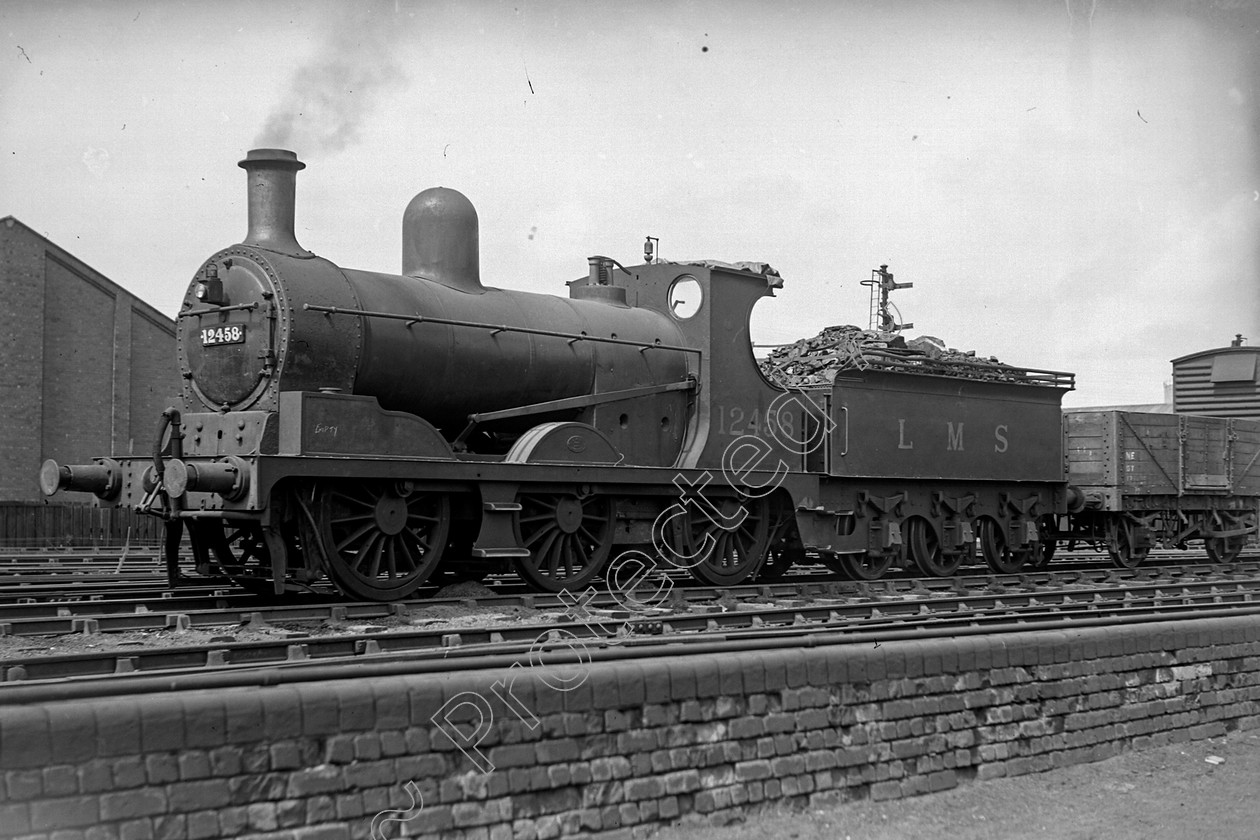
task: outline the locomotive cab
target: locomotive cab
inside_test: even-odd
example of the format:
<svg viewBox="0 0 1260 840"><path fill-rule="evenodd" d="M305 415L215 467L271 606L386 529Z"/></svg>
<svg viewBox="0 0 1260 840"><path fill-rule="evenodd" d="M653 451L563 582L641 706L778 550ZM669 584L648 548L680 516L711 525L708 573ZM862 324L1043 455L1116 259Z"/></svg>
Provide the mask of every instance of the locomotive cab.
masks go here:
<svg viewBox="0 0 1260 840"><path fill-rule="evenodd" d="M783 286L778 272L765 263L748 262L731 264L714 261L678 262L654 262L625 269L604 257L592 257L590 276L570 283L571 297L588 299L598 294L660 313L674 323L688 346L704 349L688 356L689 373L706 386L696 395L678 467L722 469L723 454L735 438L764 431L775 414L774 403L785 391L766 380L756 365L751 346L750 317L754 304ZM800 454L766 433L766 459L783 459L799 468ZM666 427L672 418L661 417L660 424Z"/></svg>

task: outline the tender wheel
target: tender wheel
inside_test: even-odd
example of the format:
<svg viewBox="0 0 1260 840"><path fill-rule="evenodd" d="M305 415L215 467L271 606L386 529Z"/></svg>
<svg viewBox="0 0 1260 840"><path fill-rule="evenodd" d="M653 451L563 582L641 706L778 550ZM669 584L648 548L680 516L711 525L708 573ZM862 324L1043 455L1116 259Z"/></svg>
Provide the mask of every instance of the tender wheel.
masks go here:
<svg viewBox="0 0 1260 840"><path fill-rule="evenodd" d="M364 481L360 482L342 482L326 487L320 492L318 509L319 537L332 579L344 593L367 600L390 601L409 597L424 583L437 567L448 540L450 521L449 499L444 493L412 492L407 482Z"/></svg>
<svg viewBox="0 0 1260 840"><path fill-rule="evenodd" d="M845 574L858 581L871 581L879 579L891 568L894 558L894 554L890 552L869 552L865 553L841 554L837 556L841 568Z"/></svg>
<svg viewBox="0 0 1260 840"><path fill-rule="evenodd" d="M680 515L674 522L670 538L679 557L698 557L707 547L707 553L687 570L700 582L712 586L729 586L744 582L761 563L769 549L770 513L768 499L747 499L743 503L746 514L737 526L729 530L712 520L717 519L729 521L736 517L741 503L733 498L714 501L721 517L711 517L702 511L692 511L688 506L686 515Z"/></svg>
<svg viewBox="0 0 1260 840"><path fill-rule="evenodd" d="M1149 553L1149 549L1138 549L1133 546L1131 523L1125 522L1112 527L1109 534L1107 544L1107 551L1114 565L1121 568L1132 569L1138 567Z"/></svg>
<svg viewBox="0 0 1260 840"><path fill-rule="evenodd" d="M931 522L921 517L914 517L909 521L907 531L907 543L911 557L919 568L925 575L937 577L947 577L954 574L962 561L963 555L959 551L946 555L942 549L937 531Z"/></svg>
<svg viewBox="0 0 1260 840"><path fill-rule="evenodd" d="M1236 560L1245 545L1245 537L1240 536L1232 537L1215 537L1205 539L1205 546L1209 559L1215 563L1230 563Z"/></svg>
<svg viewBox="0 0 1260 840"><path fill-rule="evenodd" d="M581 498L573 494L532 493L520 496L521 510L517 513L515 521L520 544L531 552L529 557L513 561L518 573L532 587L542 591L557 592L585 587L599 575L612 549L614 520L612 500L606 497L592 496Z"/></svg>
<svg viewBox="0 0 1260 840"><path fill-rule="evenodd" d="M1028 558L1029 552L1014 551L1008 546L1005 531L996 520L986 518L981 521L979 527L979 536L982 553L987 564L994 572L1007 574L1018 572Z"/></svg>

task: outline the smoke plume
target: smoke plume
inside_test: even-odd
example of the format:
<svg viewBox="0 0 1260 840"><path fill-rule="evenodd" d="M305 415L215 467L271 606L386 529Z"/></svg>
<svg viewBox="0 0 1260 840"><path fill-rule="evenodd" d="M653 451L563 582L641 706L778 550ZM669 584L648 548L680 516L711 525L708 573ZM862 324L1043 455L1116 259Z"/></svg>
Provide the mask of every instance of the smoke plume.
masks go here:
<svg viewBox="0 0 1260 840"><path fill-rule="evenodd" d="M402 68L394 54L394 43L401 28L395 8L377 3L364 3L332 21L328 37L311 59L295 69L283 101L274 108L254 142L255 147L275 147L297 150L304 159L340 151L357 140L364 121L370 115L381 95L404 79Z"/></svg>

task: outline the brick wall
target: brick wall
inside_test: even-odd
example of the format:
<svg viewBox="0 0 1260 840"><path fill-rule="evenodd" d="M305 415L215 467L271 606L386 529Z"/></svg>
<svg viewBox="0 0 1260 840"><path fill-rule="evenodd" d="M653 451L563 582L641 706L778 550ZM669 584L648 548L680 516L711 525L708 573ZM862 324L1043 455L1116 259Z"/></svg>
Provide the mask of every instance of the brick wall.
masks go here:
<svg viewBox="0 0 1260 840"><path fill-rule="evenodd" d="M181 405L179 377L171 322L160 323L141 311L133 309L130 314L132 326L130 331L131 339L129 350L130 388L127 403L129 410L128 434L124 437L120 430L114 442L115 452L122 453L151 451L160 415L167 406Z"/></svg>
<svg viewBox="0 0 1260 840"><path fill-rule="evenodd" d="M11 219L0 220L0 499L33 498L31 491L38 492L36 477L40 464L38 457L42 418L43 346L42 328L45 287L43 271L44 254L37 237Z"/></svg>
<svg viewBox="0 0 1260 840"><path fill-rule="evenodd" d="M85 463L93 457L148 449L160 412L180 390L175 361L173 322L10 216L0 221L0 405L0 500L40 500L37 475L43 459L51 457L65 463ZM63 499L91 502L91 494L67 494Z"/></svg>
<svg viewBox="0 0 1260 840"><path fill-rule="evenodd" d="M59 702L22 695L23 704L0 706L0 835L45 840L240 837L303 839L369 837L375 815L393 809L383 835L485 839L642 836L654 825L694 812L720 824L744 810L775 802L825 808L856 798L886 799L950 788L962 783L1106 758L1124 750L1212 736L1260 725L1260 618L1238 618L1142 626L882 644L876 649L851 645L590 664L578 687L560 692L547 683L578 676L577 670L523 668L355 679ZM473 742L473 705L456 706L475 695L488 701L477 752L458 750L451 736ZM432 720L444 708L451 723L439 728ZM8 684L0 702L26 690ZM414 810L410 791L419 791L423 806Z"/></svg>
<svg viewBox="0 0 1260 840"><path fill-rule="evenodd" d="M46 292L42 338L44 343L43 417L41 449L64 463L81 463L95 455L109 454L113 424L113 391L114 323L117 298L110 289L88 282L59 260L45 259Z"/></svg>

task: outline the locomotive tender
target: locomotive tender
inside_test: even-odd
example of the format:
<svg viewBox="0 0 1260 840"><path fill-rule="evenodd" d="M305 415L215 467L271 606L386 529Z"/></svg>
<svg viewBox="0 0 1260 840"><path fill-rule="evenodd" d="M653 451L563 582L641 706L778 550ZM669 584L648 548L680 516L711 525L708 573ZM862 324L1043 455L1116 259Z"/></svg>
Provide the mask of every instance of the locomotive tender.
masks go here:
<svg viewBox="0 0 1260 840"><path fill-rule="evenodd" d="M552 591L585 587L624 549L643 549L715 586L780 574L809 550L856 578L875 579L893 565L912 561L927 574L948 575L979 552L990 567L1004 572L1048 561L1056 538L1096 541L1120 552L1119 533L1140 547L1143 532L1110 530L1106 517L1083 531L1070 522L1092 502L1066 481L1060 398L1074 386L1071 374L1020 368L998 381L876 370L846 372L826 388L784 389L764 378L753 357L748 325L752 307L783 284L765 264L648 262L627 268L606 257L590 257L588 275L569 283L569 298L490 288L481 282L476 211L461 193L439 187L417 194L404 213L401 274L344 269L301 248L294 233L296 154L258 148L239 163L247 171L249 222L244 242L215 253L197 270L178 315L178 359L183 378L182 404L163 413L152 457L113 456L75 467L46 462L40 476L43 490L91 491L101 504L127 505L165 517L167 565L174 581L185 531L200 574L224 574L258 591L302 590L326 576L347 596L383 600L407 598L440 568L469 576L512 566L531 586ZM1231 533L1255 531L1255 502L1229 524Z"/></svg>

